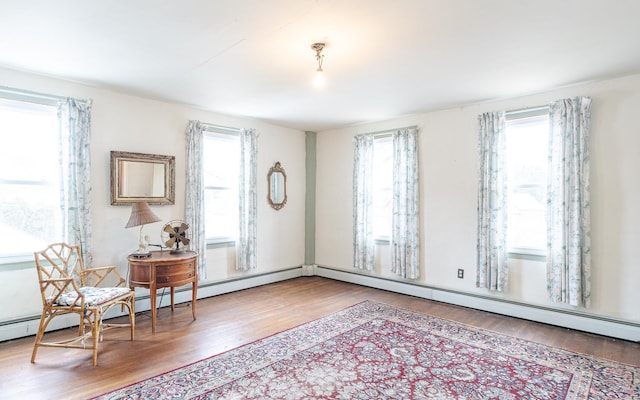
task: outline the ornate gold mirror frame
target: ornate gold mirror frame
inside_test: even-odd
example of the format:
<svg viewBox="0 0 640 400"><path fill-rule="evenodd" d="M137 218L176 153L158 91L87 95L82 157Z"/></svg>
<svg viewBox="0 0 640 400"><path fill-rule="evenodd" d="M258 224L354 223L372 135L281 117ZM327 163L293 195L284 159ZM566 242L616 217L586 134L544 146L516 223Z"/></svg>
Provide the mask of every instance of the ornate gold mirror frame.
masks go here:
<svg viewBox="0 0 640 400"><path fill-rule="evenodd" d="M155 205L174 204L175 198L175 171L175 157L171 156L115 151L111 151L111 205L129 205L139 202L144 202Z"/></svg>
<svg viewBox="0 0 640 400"><path fill-rule="evenodd" d="M286 185L286 174L284 169L278 160L270 169L267 176L268 184L268 194L267 199L272 208L279 210L285 205L287 200Z"/></svg>

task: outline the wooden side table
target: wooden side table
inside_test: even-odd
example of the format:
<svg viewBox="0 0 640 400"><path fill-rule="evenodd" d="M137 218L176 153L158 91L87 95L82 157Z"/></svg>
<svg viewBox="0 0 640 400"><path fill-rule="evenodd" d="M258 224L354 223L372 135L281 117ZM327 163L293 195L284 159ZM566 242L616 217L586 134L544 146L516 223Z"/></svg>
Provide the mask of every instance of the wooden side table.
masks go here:
<svg viewBox="0 0 640 400"><path fill-rule="evenodd" d="M157 310L156 309L156 292L157 288L161 288L170 287L171 297L171 310L174 311L174 296L175 288L191 283L192 285L192 311L193 319L196 320L196 301L198 280L197 267L197 253L189 250L176 254L170 254L169 250L162 251L152 251L150 257L141 258L130 256L128 257L129 267L129 284L130 288L141 287L150 289L152 324L152 332L155 332Z"/></svg>

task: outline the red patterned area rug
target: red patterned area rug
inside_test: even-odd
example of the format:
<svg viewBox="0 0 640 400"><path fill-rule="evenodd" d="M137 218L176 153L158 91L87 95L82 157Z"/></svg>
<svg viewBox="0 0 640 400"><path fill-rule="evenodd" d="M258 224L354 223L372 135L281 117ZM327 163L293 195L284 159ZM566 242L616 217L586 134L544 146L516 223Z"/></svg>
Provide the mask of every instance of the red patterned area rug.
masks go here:
<svg viewBox="0 0 640 400"><path fill-rule="evenodd" d="M640 399L640 368L562 350L371 301L367 301L337 313L246 345L100 396L96 399L458 399Z"/></svg>

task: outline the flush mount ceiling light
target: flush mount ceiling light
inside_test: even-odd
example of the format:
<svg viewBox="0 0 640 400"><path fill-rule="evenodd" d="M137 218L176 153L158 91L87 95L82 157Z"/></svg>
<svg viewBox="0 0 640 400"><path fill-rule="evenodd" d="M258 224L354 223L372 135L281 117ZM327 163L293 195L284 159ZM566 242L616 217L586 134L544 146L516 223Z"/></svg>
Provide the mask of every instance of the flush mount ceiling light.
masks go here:
<svg viewBox="0 0 640 400"><path fill-rule="evenodd" d="M321 87L324 83L323 71L322 66L324 55L322 55L322 51L325 47L325 43L313 43L310 48L316 52L316 60L318 65L315 76L313 82L316 87Z"/></svg>

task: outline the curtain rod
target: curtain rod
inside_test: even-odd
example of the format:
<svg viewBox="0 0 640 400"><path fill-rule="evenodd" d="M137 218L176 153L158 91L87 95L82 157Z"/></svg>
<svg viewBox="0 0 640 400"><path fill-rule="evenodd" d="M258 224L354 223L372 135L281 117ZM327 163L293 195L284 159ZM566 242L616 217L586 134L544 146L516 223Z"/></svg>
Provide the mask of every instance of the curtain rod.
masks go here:
<svg viewBox="0 0 640 400"><path fill-rule="evenodd" d="M538 105L540 106L535 106L517 109L512 110L508 110L504 113L507 115L520 114L527 113L535 113L539 112L541 113L549 109L549 105Z"/></svg>
<svg viewBox="0 0 640 400"><path fill-rule="evenodd" d="M81 99L68 96L61 96L41 93L28 91L26 90L10 88L11 87L0 86L0 95L11 100L20 101L39 104L49 106L57 106L58 103L67 99L71 99L79 103L87 104L92 100L88 99Z"/></svg>
<svg viewBox="0 0 640 400"><path fill-rule="evenodd" d="M201 126L206 130L211 130L224 131L232 133L239 133L241 129L239 128L228 127L219 125L217 125L206 123L200 122Z"/></svg>
<svg viewBox="0 0 640 400"><path fill-rule="evenodd" d="M406 129L413 129L417 128L417 125L411 125L413 126L409 126L398 128L394 128L386 130L376 131L377 132L364 133L361 135L370 135L376 137L383 137L387 135L391 135L395 131Z"/></svg>
<svg viewBox="0 0 640 400"><path fill-rule="evenodd" d="M46 94L18 89L10 88L11 87L0 86L0 94L4 96L13 100L33 102L42 104L51 105L55 105L59 101L65 99L69 97ZM81 101L86 101L84 100L78 100Z"/></svg>

